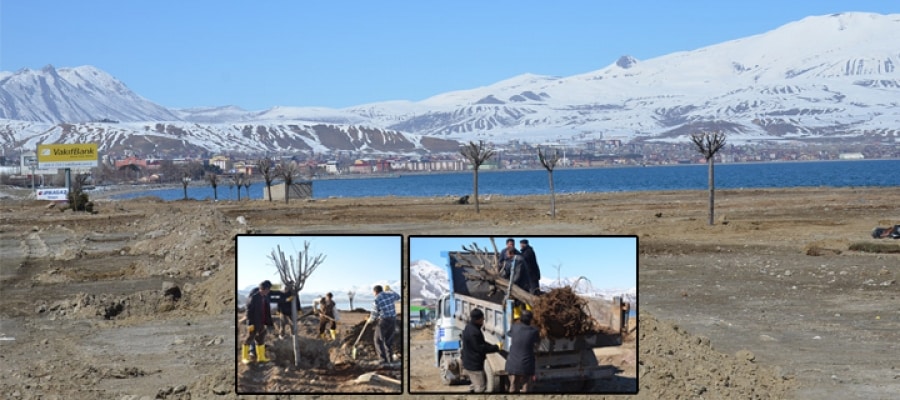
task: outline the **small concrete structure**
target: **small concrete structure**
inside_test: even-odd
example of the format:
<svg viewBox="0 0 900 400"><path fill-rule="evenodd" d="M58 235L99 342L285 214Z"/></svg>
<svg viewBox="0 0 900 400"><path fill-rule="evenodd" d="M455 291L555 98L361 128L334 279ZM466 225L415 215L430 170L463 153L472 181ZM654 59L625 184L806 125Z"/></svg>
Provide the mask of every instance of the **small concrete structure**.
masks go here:
<svg viewBox="0 0 900 400"><path fill-rule="evenodd" d="M300 181L291 184L290 199L308 199L313 197L312 181ZM285 183L271 185L272 197L272 201L283 201L285 197ZM269 198L266 192L267 189L264 185L262 189L263 200L268 200Z"/></svg>

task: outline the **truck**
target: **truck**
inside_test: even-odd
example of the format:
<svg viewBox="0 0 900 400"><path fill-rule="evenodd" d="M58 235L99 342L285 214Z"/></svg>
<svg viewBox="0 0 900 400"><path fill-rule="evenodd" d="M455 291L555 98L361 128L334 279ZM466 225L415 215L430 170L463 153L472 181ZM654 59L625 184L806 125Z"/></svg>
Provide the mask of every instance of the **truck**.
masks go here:
<svg viewBox="0 0 900 400"><path fill-rule="evenodd" d="M439 368L442 382L447 385L463 383L461 356L461 335L469 319L470 311L477 308L484 312L485 318L483 332L487 343L503 343L503 349L509 348L509 338L507 334L512 326L514 301L508 297L505 289L492 288L490 283L479 280L466 280L466 272L480 264L485 257L477 257L467 252L441 252L442 256L447 260L446 269L449 282L449 292L443 294L438 300L434 334L435 352L435 366ZM618 296L609 301L586 298L590 315L602 327L601 331L568 338L542 338L536 352L536 391L569 391L586 389L598 379L611 378L618 371L615 366L600 366L593 349L598 347L620 346L627 331L629 305ZM486 392L502 392L509 382L505 370L505 351L496 353L489 353L485 362Z"/></svg>

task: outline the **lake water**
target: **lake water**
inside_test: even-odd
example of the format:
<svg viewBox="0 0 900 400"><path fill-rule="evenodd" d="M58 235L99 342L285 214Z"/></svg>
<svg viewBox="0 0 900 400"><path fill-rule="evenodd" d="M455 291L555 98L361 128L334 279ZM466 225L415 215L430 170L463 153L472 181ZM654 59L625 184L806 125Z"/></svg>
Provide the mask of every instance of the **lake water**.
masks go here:
<svg viewBox="0 0 900 400"><path fill-rule="evenodd" d="M736 164L717 164L715 168L716 189L756 188L900 186L900 160L866 160L857 161L795 162ZM680 165L675 166L622 167L582 169L560 169L553 172L556 193L649 191L662 190L707 190L707 165ZM395 178L341 179L313 181L313 198L404 196L422 197L435 196L460 196L473 193L473 177L471 171L441 174L405 175ZM522 171L480 171L479 176L479 194L524 195L545 194L549 192L548 173L544 170ZM117 195L112 198L125 199L146 196L156 196L164 200L179 200L185 196L181 187ZM195 199L213 199L213 189L208 185L193 185L188 188L188 197ZM219 200L237 199L236 189L229 190L227 186L219 186L218 195ZM262 200L264 183L255 183L250 188L250 198ZM242 190L241 197L245 198L247 192Z"/></svg>

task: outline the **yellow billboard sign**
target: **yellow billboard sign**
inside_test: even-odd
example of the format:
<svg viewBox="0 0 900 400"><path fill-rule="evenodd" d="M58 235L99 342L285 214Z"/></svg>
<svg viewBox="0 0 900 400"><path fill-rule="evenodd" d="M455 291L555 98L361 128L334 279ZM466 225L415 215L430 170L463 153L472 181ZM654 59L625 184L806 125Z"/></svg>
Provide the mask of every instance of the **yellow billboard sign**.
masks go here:
<svg viewBox="0 0 900 400"><path fill-rule="evenodd" d="M53 169L95 167L98 163L97 143L86 143L84 144L54 144L38 145L37 154L38 167L42 169L46 168Z"/></svg>

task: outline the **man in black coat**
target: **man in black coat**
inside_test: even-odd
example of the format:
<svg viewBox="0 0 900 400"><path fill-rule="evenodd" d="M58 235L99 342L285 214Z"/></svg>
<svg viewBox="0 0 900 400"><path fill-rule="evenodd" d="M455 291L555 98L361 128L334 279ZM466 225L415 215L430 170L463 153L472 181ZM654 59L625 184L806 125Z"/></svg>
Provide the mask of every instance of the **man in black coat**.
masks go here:
<svg viewBox="0 0 900 400"><path fill-rule="evenodd" d="M524 262L525 268L530 279L530 287L526 289L533 294L540 294L540 286L539 281L541 276L534 249L529 244L528 239L521 239L520 244L521 253Z"/></svg>
<svg viewBox="0 0 900 400"><path fill-rule="evenodd" d="M470 381L470 388L469 392L478 393L483 393L486 388L486 379L484 369L484 365L487 353L491 353L500 351L499 346L486 343L484 336L481 330L484 323L484 313L479 309L473 309L470 313L470 321L466 326L462 334L462 344L461 355L463 366L463 373Z"/></svg>
<svg viewBox="0 0 900 400"><path fill-rule="evenodd" d="M514 324L508 333L511 342L506 362L505 369L508 374L510 382L510 393L527 393L531 391L536 369L536 361L535 350L540 342L540 337L538 329L530 325L534 315L529 311L523 311L518 324Z"/></svg>
<svg viewBox="0 0 900 400"><path fill-rule="evenodd" d="M265 350L265 344L266 327L273 327L274 323L271 314L270 302L268 297L272 284L267 280L260 283L258 292L251 295L246 310L248 335L243 344L242 349L242 362L246 364L250 362L250 345L255 344L257 362L266 362L271 361L266 357Z"/></svg>

